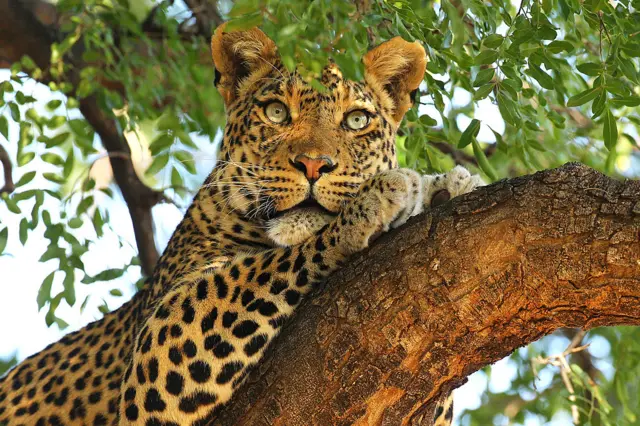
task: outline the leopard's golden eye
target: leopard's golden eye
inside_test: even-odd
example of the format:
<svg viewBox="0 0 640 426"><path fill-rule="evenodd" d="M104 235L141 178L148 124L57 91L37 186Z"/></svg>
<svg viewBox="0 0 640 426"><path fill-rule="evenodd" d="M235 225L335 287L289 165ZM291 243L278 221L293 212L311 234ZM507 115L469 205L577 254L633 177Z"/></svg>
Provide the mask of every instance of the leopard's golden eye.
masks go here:
<svg viewBox="0 0 640 426"><path fill-rule="evenodd" d="M360 130L366 127L370 123L370 118L368 114L362 110L357 110L349 113L346 117L345 122L347 127L353 130Z"/></svg>
<svg viewBox="0 0 640 426"><path fill-rule="evenodd" d="M265 108L265 113L268 118L273 122L277 124L283 123L288 117L288 113L287 109L283 103L275 101L268 104Z"/></svg>

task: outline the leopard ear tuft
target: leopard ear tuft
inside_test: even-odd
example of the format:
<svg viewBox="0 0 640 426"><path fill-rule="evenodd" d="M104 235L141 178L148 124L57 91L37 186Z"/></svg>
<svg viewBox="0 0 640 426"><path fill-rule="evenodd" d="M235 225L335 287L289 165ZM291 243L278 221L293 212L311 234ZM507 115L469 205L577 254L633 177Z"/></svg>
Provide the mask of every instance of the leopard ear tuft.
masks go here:
<svg viewBox="0 0 640 426"><path fill-rule="evenodd" d="M412 43L406 41L399 37L395 37L369 51L363 58L365 69L365 79L374 89L384 91L393 103L393 119L399 124L407 110L413 105L413 94L423 80L427 62L427 58L425 50L417 41Z"/></svg>
<svg viewBox="0 0 640 426"><path fill-rule="evenodd" d="M216 73L216 86L221 94L227 107L237 97L242 82L255 73L264 70L268 71L279 65L279 57L275 43L258 28L254 28L249 30L225 32L226 24L222 24L216 30L211 40L211 50Z"/></svg>

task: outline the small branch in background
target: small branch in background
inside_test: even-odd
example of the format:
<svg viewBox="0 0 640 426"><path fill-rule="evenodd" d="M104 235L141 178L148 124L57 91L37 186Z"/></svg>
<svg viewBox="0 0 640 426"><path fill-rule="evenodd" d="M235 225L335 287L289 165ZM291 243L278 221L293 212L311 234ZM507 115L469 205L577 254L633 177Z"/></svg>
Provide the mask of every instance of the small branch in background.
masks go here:
<svg viewBox="0 0 640 426"><path fill-rule="evenodd" d="M129 210L132 221L141 264L145 275L150 276L159 257L155 244L151 208L165 199L163 193L154 190L145 185L136 174L131 158L130 147L125 137L118 129L114 119L109 117L98 105L95 97L91 96L80 100L80 110L91 126L95 129L108 153L115 180L119 187Z"/></svg>
<svg viewBox="0 0 640 426"><path fill-rule="evenodd" d="M106 111L101 109L94 95L80 100L80 110L86 119L100 137L101 142L108 152L115 180L121 191L130 213L143 272L147 276L151 275L159 256L155 245L153 221L151 209L154 205L165 200L163 194L146 186L137 175L130 157L130 150L127 140L119 129L116 119ZM25 54L33 59L42 70L49 69L51 54L50 45L57 40L54 33L60 29L47 27L41 21L36 12L42 6L41 10L48 10L42 0L33 0L26 2L15 0L0 0L0 13L5 19L0 20L0 56L17 63ZM81 70L87 65L79 60L69 59L73 66L71 71L63 77L75 86L79 84Z"/></svg>
<svg viewBox="0 0 640 426"><path fill-rule="evenodd" d="M219 12L217 6L217 1L209 0L184 0L187 7L191 10L196 21L196 25L198 30L198 34L208 38L212 35L214 28L222 24L224 21Z"/></svg>
<svg viewBox="0 0 640 426"><path fill-rule="evenodd" d="M574 387L569 376L571 373L571 368L567 359L569 355L582 352L589 347L589 344L579 346L583 339L585 334L584 330L579 330L573 337L568 347L560 354L554 355L544 358L539 356L532 360L532 367L535 375L537 376L537 367L541 365L551 365L559 368L562 381L569 393L569 400L571 403L571 412L573 424L580 425L580 413L577 404L577 399Z"/></svg>
<svg viewBox="0 0 640 426"><path fill-rule="evenodd" d="M559 113L567 115L570 119L574 121L577 127L581 129L589 129L594 125L591 119L583 114L578 110L574 108L570 108L562 106L555 105L551 105L551 109Z"/></svg>
<svg viewBox="0 0 640 426"><path fill-rule="evenodd" d="M12 176L13 166L8 153L4 147L0 144L0 164L3 166L4 184L0 189L0 195L5 193L9 194L14 191L15 187Z"/></svg>
<svg viewBox="0 0 640 426"><path fill-rule="evenodd" d="M457 165L472 164L478 166L476 158L472 155L468 154L465 152L457 149L453 146L444 142L429 142L432 146L438 150L443 153L451 156ZM484 149L484 155L488 158L495 152L496 148L496 144L491 144Z"/></svg>

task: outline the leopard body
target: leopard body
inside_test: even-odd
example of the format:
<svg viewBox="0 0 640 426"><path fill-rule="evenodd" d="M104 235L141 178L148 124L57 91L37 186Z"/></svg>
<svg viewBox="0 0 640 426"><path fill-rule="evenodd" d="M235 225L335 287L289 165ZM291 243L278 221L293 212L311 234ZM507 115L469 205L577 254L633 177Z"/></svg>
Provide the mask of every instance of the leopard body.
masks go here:
<svg viewBox="0 0 640 426"><path fill-rule="evenodd" d="M120 308L25 360L0 380L0 421L13 425L195 425L212 423L218 411L232 396L306 294L381 233L421 212L439 190L454 196L470 191L483 182L460 167L446 175L424 176L407 169L397 169L394 138L401 119L412 103L412 93L424 78L426 54L420 45L395 38L371 50L364 58L366 80L357 83L343 78L335 64L329 64L322 74L323 91L319 91L282 65L273 42L258 29L227 33L221 26L212 38L213 59L219 76L216 83L226 105L227 121L218 164L202 186L173 235L152 276L141 291ZM449 400L436 411L435 425L448 425L452 419ZM367 123L357 130L348 126L354 119L358 117Z"/></svg>

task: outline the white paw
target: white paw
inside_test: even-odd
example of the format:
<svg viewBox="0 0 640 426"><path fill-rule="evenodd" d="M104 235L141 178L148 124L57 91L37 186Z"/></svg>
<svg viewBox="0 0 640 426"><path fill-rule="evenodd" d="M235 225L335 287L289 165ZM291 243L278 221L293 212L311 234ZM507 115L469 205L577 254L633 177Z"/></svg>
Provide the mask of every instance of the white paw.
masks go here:
<svg viewBox="0 0 640 426"><path fill-rule="evenodd" d="M458 165L446 174L434 175L426 175L422 177L423 187L423 201L425 206L430 206L433 198L439 191L446 190L448 193L448 199L473 191L476 187L486 185L479 175L471 175L469 171L462 166Z"/></svg>

